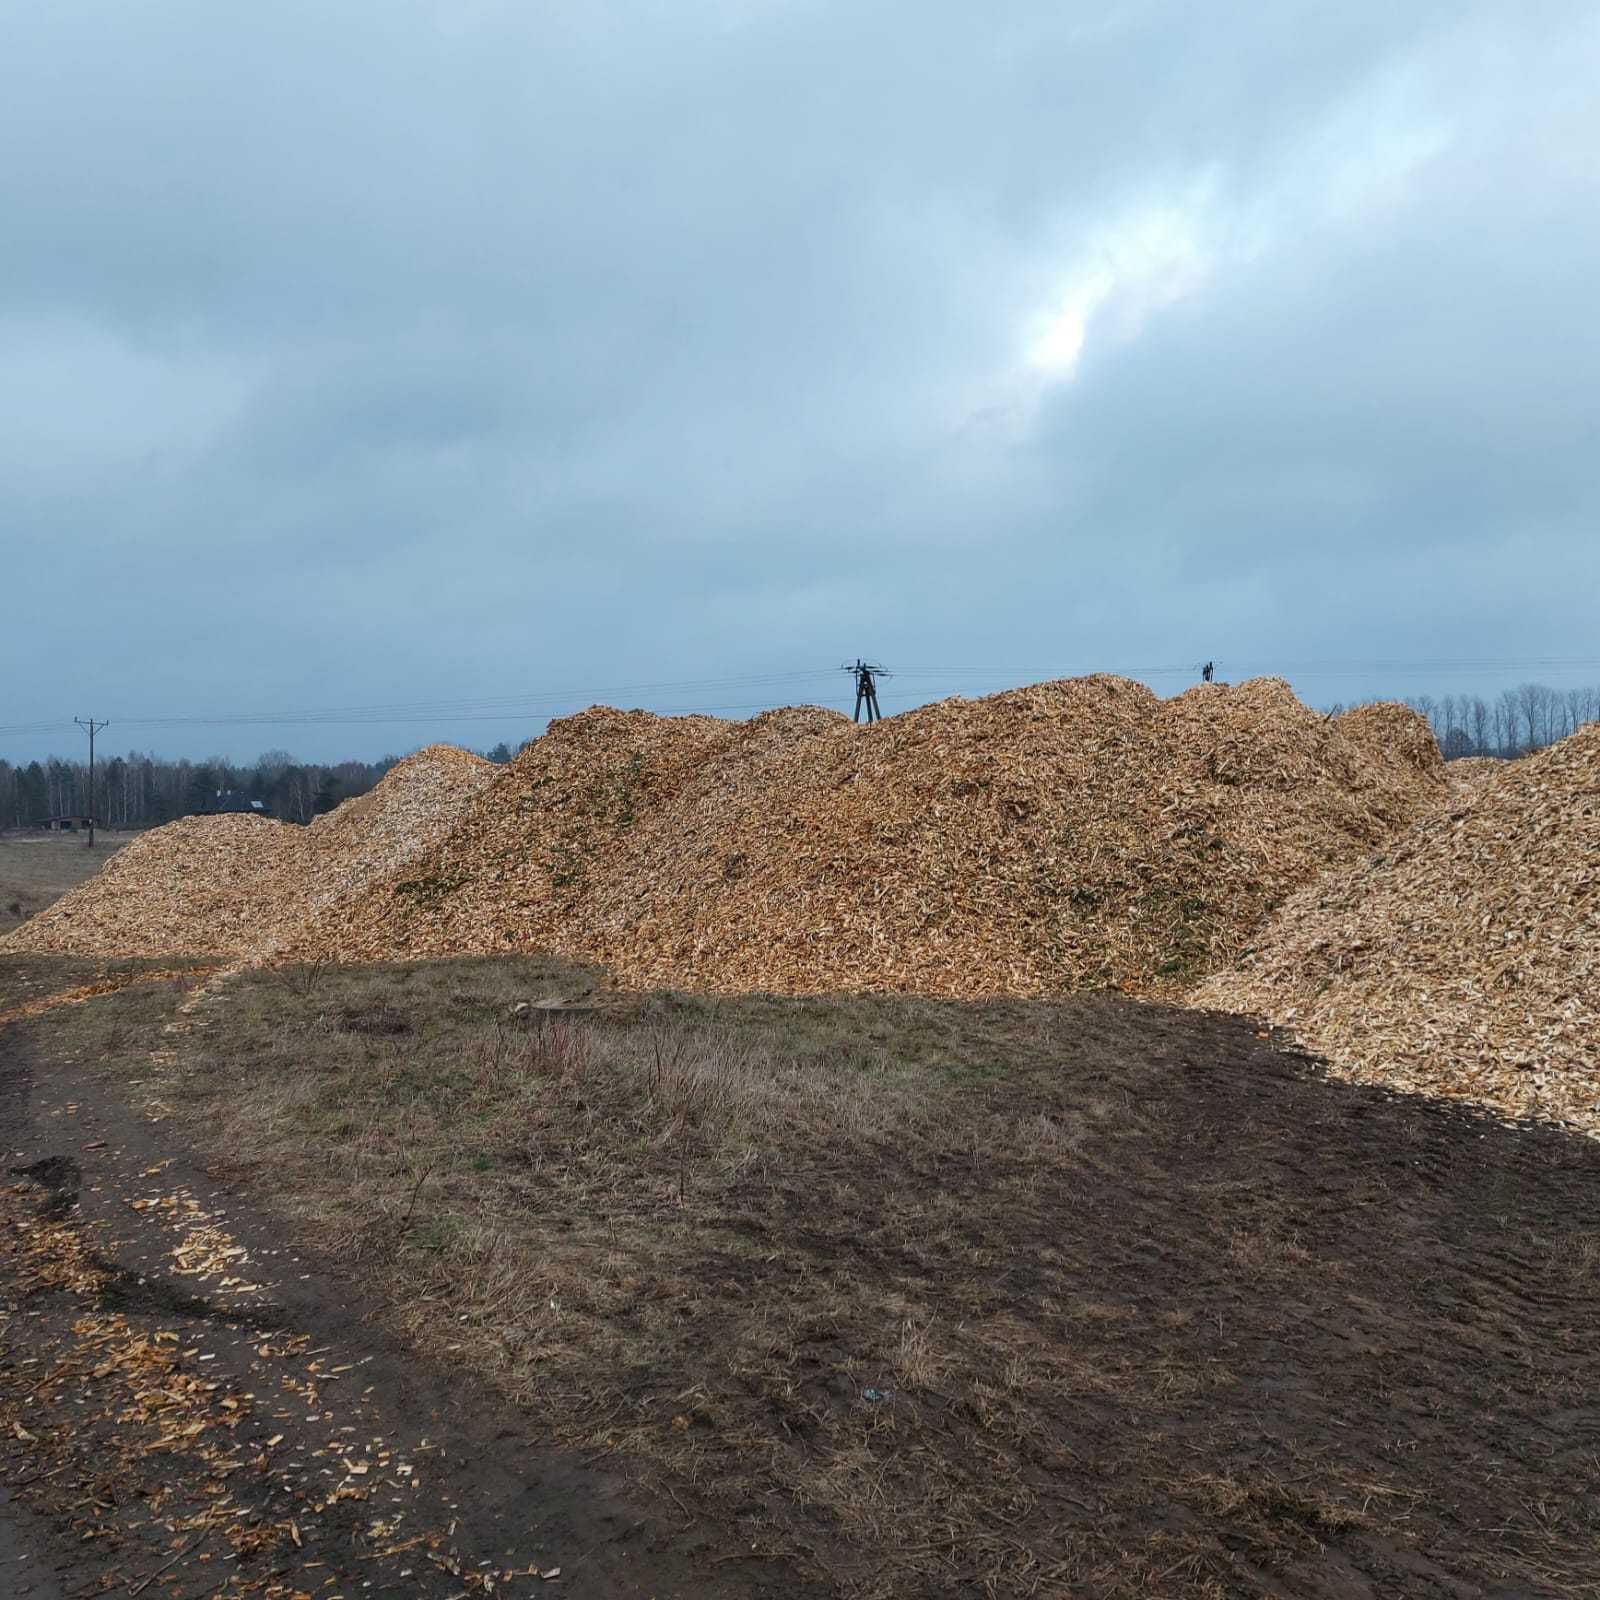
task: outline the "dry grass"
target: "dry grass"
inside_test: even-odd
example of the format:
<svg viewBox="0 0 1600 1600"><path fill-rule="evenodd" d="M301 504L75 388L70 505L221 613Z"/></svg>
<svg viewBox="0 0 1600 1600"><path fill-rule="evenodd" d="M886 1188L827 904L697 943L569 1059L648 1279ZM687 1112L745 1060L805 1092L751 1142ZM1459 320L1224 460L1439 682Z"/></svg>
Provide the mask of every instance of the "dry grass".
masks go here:
<svg viewBox="0 0 1600 1600"><path fill-rule="evenodd" d="M76 835L0 837L0 935L6 934L94 874L127 842L130 836L98 831L94 850L88 850L85 839Z"/></svg>
<svg viewBox="0 0 1600 1600"><path fill-rule="evenodd" d="M347 1267L366 1295L423 1350L484 1372L543 1436L623 1461L691 1511L735 1524L745 1545L790 1555L852 1595L1240 1595L1291 1591L1334 1544L1351 1560L1369 1535L1427 1551L1454 1571L1596 1591L1592 1507L1539 1452L1509 1444L1486 1480L1482 1439L1586 1401L1593 1363L1550 1364L1599 1305L1593 1213L1568 1188L1542 1212L1534 1202L1561 1167L1548 1152L1516 1168L1509 1135L1306 1076L1229 1022L1098 999L1032 1005L617 996L594 974L543 961L483 960L240 978L207 1001L167 1062L149 995L119 1044L152 1097ZM1479 1255L1548 1261L1530 1296L1483 1299ZM111 1004L51 1018L76 1055L109 1048ZM516 1006L556 994L587 996L593 1011L550 1015ZM1486 1542L1480 1482L1508 1536Z"/></svg>

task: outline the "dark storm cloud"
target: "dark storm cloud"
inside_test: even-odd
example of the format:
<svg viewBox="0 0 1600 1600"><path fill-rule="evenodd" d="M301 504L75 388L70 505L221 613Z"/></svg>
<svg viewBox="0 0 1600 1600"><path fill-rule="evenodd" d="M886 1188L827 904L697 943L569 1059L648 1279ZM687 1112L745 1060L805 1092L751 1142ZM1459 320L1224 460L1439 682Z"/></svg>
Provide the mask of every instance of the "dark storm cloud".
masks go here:
<svg viewBox="0 0 1600 1600"><path fill-rule="evenodd" d="M1584 653L1597 589L1595 453L1596 23L1588 6L1276 6L1254 18L1177 5L1027 6L752 4L542 8L458 2L365 8L66 7L31 13L1 64L0 509L8 535L3 721L463 698L810 666L870 648L904 664L1062 669L1218 658L1226 667ZM159 735L175 751L292 743L306 755L528 732L485 723ZM1494 681L1374 681L1353 671L1303 678L1308 696L1498 686ZM904 695L995 684L905 678ZM9 739L13 756L63 743Z"/></svg>

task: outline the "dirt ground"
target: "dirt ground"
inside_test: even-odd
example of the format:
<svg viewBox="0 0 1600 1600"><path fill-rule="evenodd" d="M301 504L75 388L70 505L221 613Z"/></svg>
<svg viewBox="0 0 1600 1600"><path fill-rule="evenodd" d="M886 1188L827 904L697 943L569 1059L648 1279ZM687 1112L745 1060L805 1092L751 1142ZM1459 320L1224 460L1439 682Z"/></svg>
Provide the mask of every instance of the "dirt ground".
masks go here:
<svg viewBox="0 0 1600 1600"><path fill-rule="evenodd" d="M458 1364L428 1365L391 1337L337 1265L301 1253L277 1220L216 1180L202 1152L174 1137L158 1106L133 1107L84 1062L70 1036L58 1052L38 1052L25 1024L0 1035L0 1486L0 1592L49 1599L68 1593L297 1596L527 1594L748 1597L819 1592L787 1572L777 1584L768 1565L649 1502L608 1466L556 1448ZM102 995L145 1024L168 1014L189 984L166 983ZM6 963L0 1015L40 1004L39 962ZM60 992L144 977L137 969L51 962Z"/></svg>
<svg viewBox="0 0 1600 1600"><path fill-rule="evenodd" d="M75 834L55 835L0 835L0 934L7 933L100 869L133 835L99 830L93 850L88 849L84 837Z"/></svg>
<svg viewBox="0 0 1600 1600"><path fill-rule="evenodd" d="M500 1592L1064 1596L1545 1597L1599 1595L1600 1143L1330 1081L1241 1022L1100 997L991 1005L613 997L599 976L534 962L480 961L246 976L182 1016L194 978L139 984L46 1012L41 995L106 979L94 963L11 957L0 963L0 1010L34 1010L0 1034L12 1100L3 1282L12 1317L0 1370L0 1476L73 1593L134 1570L158 1593L470 1593L492 1569ZM184 1394L201 1410L168 1414L158 1396Z"/></svg>

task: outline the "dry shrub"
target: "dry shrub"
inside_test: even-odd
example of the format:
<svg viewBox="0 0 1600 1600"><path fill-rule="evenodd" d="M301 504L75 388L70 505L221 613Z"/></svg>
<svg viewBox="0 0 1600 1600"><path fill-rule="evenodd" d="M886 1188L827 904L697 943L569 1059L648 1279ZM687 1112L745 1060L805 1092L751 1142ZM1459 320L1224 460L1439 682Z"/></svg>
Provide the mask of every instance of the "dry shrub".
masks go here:
<svg viewBox="0 0 1600 1600"><path fill-rule="evenodd" d="M1586 1229L1577 1231L1562 1240L1549 1256L1549 1270L1554 1277L1571 1287L1585 1287L1600 1280L1600 1230Z"/></svg>
<svg viewBox="0 0 1600 1600"><path fill-rule="evenodd" d="M1269 1474L1239 1475L1201 1472L1180 1483L1179 1492L1213 1518L1286 1529L1314 1537L1367 1526L1371 1519L1358 1507ZM1364 1486L1369 1497L1375 1492L1375 1485ZM1269 1534L1267 1543L1279 1542Z"/></svg>
<svg viewBox="0 0 1600 1600"><path fill-rule="evenodd" d="M1294 1239L1284 1239L1268 1232L1234 1232L1229 1238L1229 1253L1232 1260L1242 1271L1251 1275L1298 1271L1307 1266L1313 1259L1311 1252Z"/></svg>
<svg viewBox="0 0 1600 1600"><path fill-rule="evenodd" d="M894 1369L901 1382L912 1388L926 1388L935 1385L946 1363L935 1346L930 1328L908 1318L902 1325L898 1352L894 1362Z"/></svg>

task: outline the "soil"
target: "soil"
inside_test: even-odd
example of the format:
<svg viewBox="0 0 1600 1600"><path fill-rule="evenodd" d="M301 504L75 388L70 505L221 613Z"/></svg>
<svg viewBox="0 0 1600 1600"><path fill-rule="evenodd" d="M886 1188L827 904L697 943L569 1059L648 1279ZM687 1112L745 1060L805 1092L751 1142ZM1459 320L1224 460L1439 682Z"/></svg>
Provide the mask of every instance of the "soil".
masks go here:
<svg viewBox="0 0 1600 1600"><path fill-rule="evenodd" d="M113 1592L166 1596L455 1595L709 1596L716 1600L818 1594L799 1577L650 1502L614 1472L541 1445L536 1421L510 1412L469 1372L426 1363L388 1337L335 1266L300 1253L277 1223L208 1175L204 1153L187 1149L90 1072L57 1058L41 1071L23 1028L0 1030L0 1594L33 1600ZM246 1290L215 1288L216 1272L185 1273L184 1233L206 1246L240 1249L232 1269L249 1275Z"/></svg>
<svg viewBox="0 0 1600 1600"><path fill-rule="evenodd" d="M659 1001L721 1029L815 1043L820 1057L852 1037L912 1065L898 1078L866 1070L836 1120L811 1126L799 1112L770 1162L696 1169L685 1185L673 1151L634 1153L642 1195L677 1183L677 1199L641 1201L613 1177L612 1254L651 1262L626 1300L605 1301L606 1248L585 1256L594 1297L574 1360L606 1365L625 1415L587 1423L616 1446L584 1455L550 1448L573 1418L494 1398L519 1380L448 1258L430 1275L404 1255L330 1263L308 1254L274 1205L276 1191L308 1191L341 1157L337 1096L279 1111L276 1154L231 1190L211 1177L205 1118L221 1137L231 1111L225 1082L188 1122L150 1123L82 1065L41 1016L0 1034L13 1120L8 1226L71 1230L107 1269L85 1289L41 1286L26 1254L0 1263L16 1313L0 1376L0 1468L76 1594L136 1572L173 1597L215 1593L191 1548L172 1568L174 1506L146 1513L159 1482L214 1503L215 1462L161 1456L100 1472L130 1429L92 1387L40 1385L90 1313L166 1330L252 1412L237 1428L235 1499L272 1528L292 1519L302 1544L272 1544L263 1559L308 1593L471 1593L452 1571L564 1569L560 1579L510 1578L496 1592L686 1595L1293 1597L1302 1600L1551 1600L1600 1595L1600 1348L1600 1143L1542 1127L1509 1128L1462 1107L1342 1082L1240 1021L1097 995L1056 1002ZM466 1053L461 1035L426 1053L439 989L407 998L422 969L394 969L379 1001L371 971L272 1000L296 1026L282 1060L381 1012L384 1027L343 1033L413 1072ZM464 1078L443 1085L482 1220L494 1215L508 1251L586 1249L588 1217L565 1207L558 1167L510 1166L503 1190L474 1128L504 1136ZM249 1251L250 1296L172 1278L171 1225L128 1201L184 1193ZM561 1097L532 1101L539 1147L598 1149L621 1104L598 1067ZM327 1498L381 1479L421 1543L390 1559L370 1530L378 1499ZM260 984L214 1023L208 1050L258 1049L245 1010L275 993ZM627 1060L627 1013L556 1034L569 1053L584 1027ZM497 1077L552 1034L544 1022L493 1057ZM453 1190L432 1179L420 1203L443 1235ZM512 1256L512 1278L541 1294L543 1262ZM319 1389L315 1405L279 1404L284 1376ZM470 1000L472 970L433 977ZM133 986L78 1010L128 1008ZM345 1070L331 1055L302 1069L332 1080Z"/></svg>

